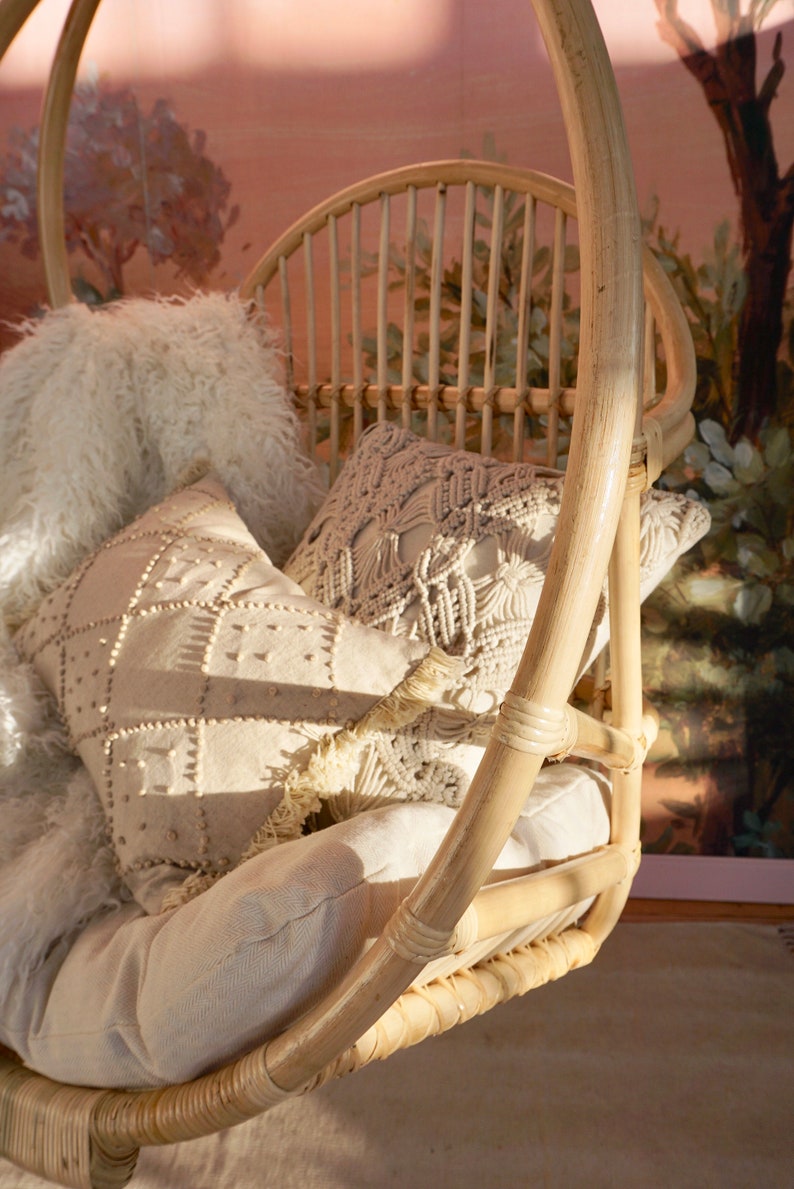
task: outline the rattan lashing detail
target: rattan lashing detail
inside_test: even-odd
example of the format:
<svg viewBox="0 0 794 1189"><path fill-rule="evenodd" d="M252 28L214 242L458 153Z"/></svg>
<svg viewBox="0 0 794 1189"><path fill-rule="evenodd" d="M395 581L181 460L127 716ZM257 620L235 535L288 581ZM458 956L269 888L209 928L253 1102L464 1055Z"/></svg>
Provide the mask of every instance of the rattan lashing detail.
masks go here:
<svg viewBox="0 0 794 1189"><path fill-rule="evenodd" d="M423 966L435 959L449 953L451 939L455 935L454 931L436 929L417 918L404 902L386 927L385 936L389 944L396 954L408 961Z"/></svg>
<svg viewBox="0 0 794 1189"><path fill-rule="evenodd" d="M301 1092L305 1092L445 1031L592 961L598 946L585 929L571 928L561 934L523 945L473 967L406 991L355 1044L317 1074L307 1086L292 1092L275 1085L267 1070L267 1046L261 1047L234 1064L195 1082L151 1092L122 1093L63 1086L40 1077L5 1058L0 1058L0 1103L3 1146L21 1166L76 1188L114 1189L126 1183L133 1170L137 1147L182 1141L240 1123Z"/></svg>
<svg viewBox="0 0 794 1189"><path fill-rule="evenodd" d="M544 757L552 756L561 758L570 752L576 740L575 724L566 707L556 708L539 705L508 690L502 703L493 733L509 747Z"/></svg>
<svg viewBox="0 0 794 1189"><path fill-rule="evenodd" d="M582 928L569 928L562 933L531 942L494 957L474 967L461 970L423 986L409 988L348 1053L342 1054L332 1070L324 1071L323 1081L342 1075L352 1067L358 1068L375 1060L382 1060L399 1050L416 1044L427 1038L440 1035L457 1025L471 1020L498 1005L563 976L569 971L592 962L598 948L594 938Z"/></svg>
<svg viewBox="0 0 794 1189"><path fill-rule="evenodd" d="M93 1140L92 1124L96 1104L105 1092L62 1085L40 1076L0 1054L0 1151L10 1154L17 1164L39 1175L75 1189L117 1189L128 1182L133 1172L137 1155L137 1145L125 1145L123 1150L111 1154Z"/></svg>

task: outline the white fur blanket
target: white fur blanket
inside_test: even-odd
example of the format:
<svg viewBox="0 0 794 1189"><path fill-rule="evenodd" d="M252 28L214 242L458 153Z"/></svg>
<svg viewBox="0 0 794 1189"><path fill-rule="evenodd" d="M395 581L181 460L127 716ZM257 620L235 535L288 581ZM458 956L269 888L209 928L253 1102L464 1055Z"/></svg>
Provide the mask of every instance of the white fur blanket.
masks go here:
<svg viewBox="0 0 794 1189"><path fill-rule="evenodd" d="M101 809L83 766L69 753L52 702L29 667L19 661L9 633L93 548L175 487L200 459L218 473L252 532L275 563L281 565L296 544L325 494L321 477L302 451L300 425L280 383L280 357L266 330L233 295L198 294L188 300L128 300L95 311L75 304L20 327L20 340L0 361L0 732L0 1004L11 981L34 968L53 941L102 908L125 899L105 838Z"/></svg>

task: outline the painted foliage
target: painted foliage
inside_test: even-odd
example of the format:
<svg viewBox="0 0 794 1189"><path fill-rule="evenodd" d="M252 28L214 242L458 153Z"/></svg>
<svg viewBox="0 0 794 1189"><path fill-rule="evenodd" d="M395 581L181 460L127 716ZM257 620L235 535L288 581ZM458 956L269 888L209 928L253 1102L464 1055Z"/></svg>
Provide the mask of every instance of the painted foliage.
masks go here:
<svg viewBox="0 0 794 1189"><path fill-rule="evenodd" d="M655 776L667 819L645 827L645 845L648 850L776 857L794 857L794 765L789 751L794 725L794 509L792 505L794 396L794 336L790 283L792 228L794 221L794 165L781 171L774 148L773 106L784 72L783 37L778 31L767 67L758 62L756 32L774 4L753 0L744 12L731 0L710 0L720 41L709 51L681 14L676 0L654 0L660 14L659 29L696 81L722 136L738 207L737 234L733 239L727 222L718 223L711 247L696 264L654 218L647 230L650 241L676 287L691 322L698 360L697 438L662 479L667 486L696 494L708 504L714 520L710 534L678 566L651 601L645 612L646 677L650 694L664 710L664 729Z"/></svg>

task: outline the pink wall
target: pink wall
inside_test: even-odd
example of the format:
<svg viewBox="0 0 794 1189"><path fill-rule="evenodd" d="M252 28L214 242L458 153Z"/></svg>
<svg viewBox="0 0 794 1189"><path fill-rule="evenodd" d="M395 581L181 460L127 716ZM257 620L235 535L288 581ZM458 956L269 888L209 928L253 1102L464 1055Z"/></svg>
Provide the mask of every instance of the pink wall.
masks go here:
<svg viewBox="0 0 794 1189"><path fill-rule="evenodd" d="M509 161L570 178L560 112L529 0L424 0L327 1L310 6L299 0L287 6L253 0L170 0L182 25L167 25L167 0L103 0L84 58L115 82L133 84L145 109L156 96L170 99L179 120L208 133L208 152L232 182L232 200L241 205L241 219L226 242L223 264L211 283L231 287L244 275L251 260L300 211L347 182L399 163L479 151L488 132ZM695 83L656 33L653 0L627 7L623 0L599 0L596 4L616 64L642 207L658 194L664 226L682 229L685 246L698 253L718 220L734 214L735 202L718 132ZM13 124L31 127L38 119L40 63L49 56L63 8L63 0L44 0L0 74L0 144ZM0 245L0 316L23 311L41 292L41 274ZM778 155L783 167L794 157L793 84L785 78L775 112ZM169 290L169 278L140 261L134 279L137 288ZM767 68L774 30L761 35L759 61ZM794 22L784 28L784 48L794 53ZM682 0L682 10L702 8L702 0ZM190 12L199 31L188 37ZM705 37L710 22L699 21Z"/></svg>

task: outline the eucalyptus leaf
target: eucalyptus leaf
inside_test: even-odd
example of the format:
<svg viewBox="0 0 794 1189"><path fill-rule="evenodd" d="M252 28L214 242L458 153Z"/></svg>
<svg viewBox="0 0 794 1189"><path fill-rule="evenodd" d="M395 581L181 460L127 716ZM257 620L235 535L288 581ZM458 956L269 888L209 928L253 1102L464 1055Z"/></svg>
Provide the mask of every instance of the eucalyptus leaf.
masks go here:
<svg viewBox="0 0 794 1189"><path fill-rule="evenodd" d="M739 580L723 574L705 575L695 574L683 579L682 585L692 603L729 614L744 584Z"/></svg>
<svg viewBox="0 0 794 1189"><path fill-rule="evenodd" d="M734 450L727 440L725 430L721 424L711 419L705 419L698 424L698 432L707 443L715 460L727 466L732 466L734 459Z"/></svg>
<svg viewBox="0 0 794 1189"><path fill-rule="evenodd" d="M768 538L771 534L771 530L769 522L764 510L759 504L748 502L741 507L739 515L739 523L744 523L759 532L764 539Z"/></svg>
<svg viewBox="0 0 794 1189"><path fill-rule="evenodd" d="M529 322L530 330L530 334L538 334L544 331L548 323L548 318L546 313L540 305L534 304L531 310Z"/></svg>
<svg viewBox="0 0 794 1189"><path fill-rule="evenodd" d="M720 462L711 462L704 468L703 478L712 491L719 495L733 495L741 488L729 469Z"/></svg>
<svg viewBox="0 0 794 1189"><path fill-rule="evenodd" d="M782 508L790 509L793 501L794 495L792 488L792 469L790 465L783 465L775 468L769 472L766 485L771 499Z"/></svg>
<svg viewBox="0 0 794 1189"><path fill-rule="evenodd" d="M737 560L745 571L757 577L762 578L770 577L775 574L780 567L779 559L775 551L771 549L759 538L753 537L749 540L744 539L738 540Z"/></svg>
<svg viewBox="0 0 794 1189"><path fill-rule="evenodd" d="M720 523L716 518L713 522L712 531L709 540L709 544L716 553L714 560L720 562L737 560L738 545L737 536L730 523ZM711 551L708 556L713 556Z"/></svg>
<svg viewBox="0 0 794 1189"><path fill-rule="evenodd" d="M743 584L737 594L733 606L736 615L743 623L757 625L762 621L772 605L773 597L771 589L764 585L753 583Z"/></svg>
<svg viewBox="0 0 794 1189"><path fill-rule="evenodd" d="M693 441L686 448L684 452L684 459L687 465L691 467L697 472L702 473L711 460L711 454L707 445L701 442Z"/></svg>
<svg viewBox="0 0 794 1189"><path fill-rule="evenodd" d="M741 439L734 448L734 465L733 472L737 480L746 486L752 485L760 480L765 472L764 460L761 452L746 439Z"/></svg>
<svg viewBox="0 0 794 1189"><path fill-rule="evenodd" d="M786 646L773 650L773 655L775 662L777 671L784 677L790 679L794 678L794 650Z"/></svg>
<svg viewBox="0 0 794 1189"><path fill-rule="evenodd" d="M733 666L707 660L700 660L692 675L695 681L695 690L697 694L701 694L705 691L715 693L722 697L726 697L731 693L735 694L736 678Z"/></svg>
<svg viewBox="0 0 794 1189"><path fill-rule="evenodd" d="M791 458L792 450L790 431L785 427L777 427L770 432L765 445L764 454L768 467L777 468L782 466Z"/></svg>

